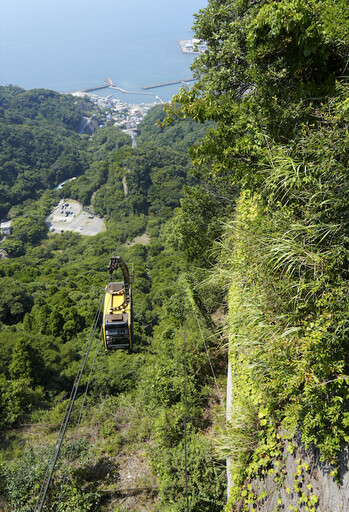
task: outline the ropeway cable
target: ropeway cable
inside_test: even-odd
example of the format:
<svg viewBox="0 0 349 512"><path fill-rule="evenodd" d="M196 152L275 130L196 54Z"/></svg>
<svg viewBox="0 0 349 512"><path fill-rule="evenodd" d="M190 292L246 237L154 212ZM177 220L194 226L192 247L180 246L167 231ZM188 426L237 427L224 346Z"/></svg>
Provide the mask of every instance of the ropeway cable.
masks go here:
<svg viewBox="0 0 349 512"><path fill-rule="evenodd" d="M213 365L211 360L206 342L202 331L198 316L196 311L193 309L197 322L198 326L204 345L206 353L210 366L212 374L219 397L221 398L221 392L219 388L214 370Z"/></svg>
<svg viewBox="0 0 349 512"><path fill-rule="evenodd" d="M67 404L58 433L57 438L52 450L51 456L47 464L43 481L39 494L36 504L35 509L37 509L39 504L41 500L42 493L45 486L47 476L49 472L50 467L54 458L55 452L59 443L61 436L62 430L65 423L66 419L74 392L78 378L79 374L80 374L84 358L82 358L80 364L79 368L74 381ZM86 352L86 347L85 349L84 357ZM95 319L93 324L94 326ZM95 318L96 320L96 315Z"/></svg>
<svg viewBox="0 0 349 512"><path fill-rule="evenodd" d="M37 500L35 507L35 510L37 510L42 499L42 495L46 484L51 465L52 465L59 442L62 432L67 416L78 378L80 372L82 367L83 361L82 357L80 364L79 370L75 377L75 378L70 394L67 404L58 433L57 438L52 450L51 455L46 467L45 474L43 480Z"/></svg>
<svg viewBox="0 0 349 512"><path fill-rule="evenodd" d="M101 305L98 312L96 315L94 324L88 345L87 345L83 359L76 377L70 399L70 403L68 402L69 407L66 411L64 421L62 422L60 436L57 446L53 452L55 457L51 456L51 469L49 474L47 480L45 487L42 493L42 497L38 511L42 512L48 489L59 454L70 417L75 400L78 389L81 379L86 363L89 353L99 317L101 309Z"/></svg>
<svg viewBox="0 0 349 512"><path fill-rule="evenodd" d="M71 458L77 437L78 430L80 425L89 387L95 364L96 358L100 344L102 331L101 331L97 342L93 360L90 371L88 381L86 385L83 401L80 410L78 421L76 426L74 438L71 447L66 466L65 472L61 486L61 490L56 509L56 512L58 512L61 501L63 494L64 488L70 465Z"/></svg>
<svg viewBox="0 0 349 512"><path fill-rule="evenodd" d="M186 335L186 313L185 298L184 300L184 315L183 334L184 356L184 362L185 384L185 403L184 426L184 437L185 459L185 479L186 501L186 506L187 512L189 512L189 504L188 481L188 471L187 436L187 408L188 410L187 401L187 358Z"/></svg>
<svg viewBox="0 0 349 512"><path fill-rule="evenodd" d="M187 426L188 405L187 380L187 355L186 332L186 300L184 296L184 311L183 334L184 358L185 388L184 387L185 402L184 425L184 434L185 468L185 480L186 502L186 511L189 512L189 502L188 479L188 459ZM207 357L208 358L212 374L219 397L221 397L221 393L218 385L212 362L209 353L208 349L203 332L202 331L198 316L196 311L193 307L193 311L195 315L200 333L205 349Z"/></svg>
<svg viewBox="0 0 349 512"><path fill-rule="evenodd" d="M48 489L59 454L70 417L75 400L76 396L89 353L91 346L94 334L96 329L100 314L102 303L102 301L97 314L96 314L93 327L91 331L90 338L88 343L86 347L84 357L80 365L78 373L76 377L70 399L70 404L68 401L69 409L67 405L67 407L63 424L63 428L61 424L60 436L58 444L53 453L55 453L54 457L51 456L51 460L54 459L51 463L51 469L43 492L39 509L38 508L39 512L43 510L44 503L47 493Z"/></svg>
<svg viewBox="0 0 349 512"><path fill-rule="evenodd" d="M51 455L46 467L45 473L41 487L39 493L35 507L35 510L37 510L40 502L41 502L42 496L44 490L51 465L54 459L55 454L59 441L69 408L78 376L77 374L69 397L65 411L59 430L56 441L51 452Z"/></svg>
<svg viewBox="0 0 349 512"><path fill-rule="evenodd" d="M50 458L48 462L43 481L36 504L35 508L38 512L42 512L48 489L58 457L73 407L77 392L90 350L94 334L96 329L105 295L105 291L100 306L95 318L88 344L86 346L85 353L76 376L60 427L56 442L53 448ZM116 254L117 254L123 231L128 203L128 193L127 186L125 192L126 201L116 248ZM58 506L60 502L64 485L63 483L59 499ZM72 449L71 450L68 463L68 470L69 466ZM87 390L86 389L83 404L86 399ZM80 423L82 411L81 409L79 419L79 423ZM94 358L92 368L93 368L96 356L96 352ZM90 371L89 383L91 377L91 373ZM64 483L66 478L66 473L64 477ZM75 433L74 442L75 442L76 435Z"/></svg>
<svg viewBox="0 0 349 512"><path fill-rule="evenodd" d="M125 197L125 206L122 219L121 220L121 224L120 231L119 235L115 252L116 255L119 247L121 242L121 238L123 230L126 214L126 213L128 206L128 194L127 185L125 191L124 189Z"/></svg>
<svg viewBox="0 0 349 512"><path fill-rule="evenodd" d="M48 477L46 472L45 479L47 478L46 484L44 488L40 493L36 507L37 508L41 496L41 501L37 512L42 512L48 489L60 451L71 414L81 379L91 347L101 312L104 299L104 293L100 304L99 309L95 316L94 324L91 330L89 339L85 349L85 353L77 375L74 384L70 399L70 404L68 401L69 408L67 407L64 420L61 425L59 441L56 448L53 451L54 457L52 454L50 459L51 467Z"/></svg>

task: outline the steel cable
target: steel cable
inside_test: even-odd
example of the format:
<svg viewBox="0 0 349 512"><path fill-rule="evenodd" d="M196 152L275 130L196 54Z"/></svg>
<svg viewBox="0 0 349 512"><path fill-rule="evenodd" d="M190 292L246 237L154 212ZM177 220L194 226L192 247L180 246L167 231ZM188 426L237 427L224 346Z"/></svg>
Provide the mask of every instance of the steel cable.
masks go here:
<svg viewBox="0 0 349 512"><path fill-rule="evenodd" d="M93 372L97 354L101 339L101 332L96 345L94 356L89 375L88 381L86 385L83 401L80 410L78 421L76 427L73 441L71 447L66 466L65 472L62 483L61 488L60 494L56 509L56 512L58 512L61 501L63 494L64 488L70 465L71 458L77 437L78 430L80 425L85 404L90 384L91 379Z"/></svg>
<svg viewBox="0 0 349 512"><path fill-rule="evenodd" d="M101 312L105 296L105 290L93 323L88 340L85 347L85 351L77 373L60 427L56 442L53 448L45 473L43 481L36 504L35 508L38 512L42 512L48 490L58 458L67 428L77 393L86 364ZM71 458L84 408L95 362L99 343L97 342L95 353L84 395L83 402L81 407L73 441L70 451L62 484L56 511L58 511L62 496L70 464ZM128 192L126 185L125 190L126 201L116 248L116 255L120 244L123 231L128 203ZM109 276L108 284L111 281Z"/></svg>
<svg viewBox="0 0 349 512"><path fill-rule="evenodd" d="M35 511L37 509L42 498L42 494L45 487L50 468L55 456L55 452L59 443L59 441L68 410L69 410L70 402L72 398L75 385L77 380L78 374L77 374L68 400L64 415L62 419L56 441L51 452L51 455L46 467L44 476L43 480L37 500L35 507Z"/></svg>
<svg viewBox="0 0 349 512"><path fill-rule="evenodd" d="M117 254L119 246L121 242L121 238L123 230L126 214L126 213L128 206L128 192L127 185L124 186L125 200L125 206L123 216L121 222L121 224L119 236L116 247L115 254ZM125 179L125 184L126 182L126 177Z"/></svg>
<svg viewBox="0 0 349 512"><path fill-rule="evenodd" d="M210 366L213 377L218 394L219 398L221 398L221 392L219 388L214 370L213 365L211 360L206 342L202 331L197 313L195 310L193 310L197 321L198 326L204 345L206 353Z"/></svg>
<svg viewBox="0 0 349 512"><path fill-rule="evenodd" d="M99 309L95 316L93 327L90 332L90 336L86 345L84 356L80 365L79 370L75 379L71 396L68 402L63 422L63 429L61 423L60 436L57 447L53 450L54 456L51 455L51 469L47 478L47 470L45 476L47 480L43 490L40 504L37 512L42 512L48 490L53 474L63 441L70 417L80 383L90 350L101 312L104 298L104 293L100 304Z"/></svg>
<svg viewBox="0 0 349 512"><path fill-rule="evenodd" d="M188 480L188 464L187 441L187 410L188 406L187 405L188 400L187 397L187 358L186 335L186 311L185 298L184 300L184 327L183 334L184 356L184 362L185 384L185 403L184 426L184 436L185 458L185 480L186 500L186 504L187 512L189 512L189 503Z"/></svg>

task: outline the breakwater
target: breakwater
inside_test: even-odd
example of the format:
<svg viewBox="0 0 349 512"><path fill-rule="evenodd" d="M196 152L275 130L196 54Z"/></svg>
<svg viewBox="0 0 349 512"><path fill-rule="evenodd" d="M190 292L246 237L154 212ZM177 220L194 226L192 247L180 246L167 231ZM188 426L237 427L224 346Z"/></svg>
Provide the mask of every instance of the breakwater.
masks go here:
<svg viewBox="0 0 349 512"><path fill-rule="evenodd" d="M183 85L188 84L186 83L196 80L193 78L188 78L190 79L185 79L172 81L154 84L152 85L142 86L142 89L145 90L155 88L168 86L173 85L180 84L182 83Z"/></svg>
<svg viewBox="0 0 349 512"><path fill-rule="evenodd" d="M121 88L114 85L113 86L109 86L110 89L118 90L118 91L129 94L140 94L145 95L143 94L150 95L154 96L154 93L150 93L138 91L129 91Z"/></svg>
<svg viewBox="0 0 349 512"><path fill-rule="evenodd" d="M94 90L104 89L110 87L110 86L109 86L105 84L101 85L95 86L89 88L80 90L79 92L87 92L85 93L96 91Z"/></svg>
<svg viewBox="0 0 349 512"><path fill-rule="evenodd" d="M109 77L108 77L104 80L104 84L90 87L79 91L80 92L87 92L85 93L96 91L94 90L106 89L104 88L114 87L115 85L113 79Z"/></svg>
<svg viewBox="0 0 349 512"><path fill-rule="evenodd" d="M141 87L143 91L129 91L124 89L117 86L111 78L106 78L104 84L100 85L92 86L88 88L77 91L75 92L88 93L92 93L92 92L107 88L116 90L126 94L141 95L155 95L155 93L147 92L143 92L146 90L152 89L179 84L187 85L190 82L194 81L194 78L183 79L147 85Z"/></svg>

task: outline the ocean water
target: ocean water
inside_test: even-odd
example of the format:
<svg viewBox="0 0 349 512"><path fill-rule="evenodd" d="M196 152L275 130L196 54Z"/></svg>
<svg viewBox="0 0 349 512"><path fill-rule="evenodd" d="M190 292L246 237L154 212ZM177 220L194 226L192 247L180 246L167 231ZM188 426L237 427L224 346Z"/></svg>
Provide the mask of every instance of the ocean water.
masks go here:
<svg viewBox="0 0 349 512"><path fill-rule="evenodd" d="M62 92L71 92L101 84L110 76L118 86L129 91L142 91L141 86L191 78L192 74L190 68L195 56L181 53L177 40L193 38L191 30L194 20L194 14L207 5L207 0L97 0L0 0L0 85L14 84L26 89L37 88L47 88ZM121 93L107 89L100 92L103 96L110 94L129 103L152 102L157 94L163 101L168 101L178 90L180 86L176 85L149 90L153 95L134 95Z"/></svg>

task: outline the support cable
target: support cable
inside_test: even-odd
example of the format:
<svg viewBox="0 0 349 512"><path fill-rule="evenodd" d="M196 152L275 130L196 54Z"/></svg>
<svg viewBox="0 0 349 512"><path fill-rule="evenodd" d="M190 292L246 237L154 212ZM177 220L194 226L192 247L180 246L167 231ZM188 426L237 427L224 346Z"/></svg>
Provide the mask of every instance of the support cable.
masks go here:
<svg viewBox="0 0 349 512"><path fill-rule="evenodd" d="M77 382L79 374L81 370L83 362L83 358L82 357L79 368L74 381L70 394L64 414L62 420L57 437L56 441L53 447L50 458L47 464L44 477L36 503L35 510L39 507L39 503L41 502L44 489L47 482L47 478L57 450L62 433L63 428L67 417Z"/></svg>
<svg viewBox="0 0 349 512"><path fill-rule="evenodd" d="M99 309L95 316L94 323L90 333L90 336L86 345L84 356L80 365L80 367L74 383L73 390L71 394L70 403L68 401L69 408L67 407L63 424L63 428L61 430L60 438L58 444L53 453L55 453L54 457L51 456L51 461L53 459L48 477L47 478L46 484L42 494L40 505L37 512L42 512L48 489L50 484L60 451L71 414L84 369L86 365L87 360L100 316L104 299L104 293L100 304Z"/></svg>
<svg viewBox="0 0 349 512"><path fill-rule="evenodd" d="M44 476L43 480L37 500L35 507L35 510L37 510L42 499L42 495L47 481L47 479L51 465L52 465L59 441L69 408L77 380L78 374L77 374L68 400L64 415L62 419L57 437L56 441L51 452L51 455L46 467Z"/></svg>
<svg viewBox="0 0 349 512"><path fill-rule="evenodd" d="M187 358L186 335L186 311L185 298L184 300L184 329L183 333L184 355L184 362L185 384L185 403L184 426L184 436L185 458L185 478L186 500L186 506L187 512L189 512L189 504L188 481L188 473L187 440L187 407L188 409L187 402L188 402L187 395Z"/></svg>
<svg viewBox="0 0 349 512"><path fill-rule="evenodd" d="M219 388L214 370L213 366L208 349L203 333L201 327L197 313L194 308L194 312L197 322L198 326L204 345L206 353L210 366L212 374L219 397L221 397L221 392Z"/></svg>
<svg viewBox="0 0 349 512"><path fill-rule="evenodd" d="M126 183L126 176L125 178L124 192L125 196L125 206L123 215L121 220L121 224L120 231L119 235L115 252L115 254L117 254L119 246L120 246L122 233L123 231L125 221L126 213L128 206L128 191Z"/></svg>
<svg viewBox="0 0 349 512"><path fill-rule="evenodd" d="M185 461L185 478L186 500L186 511L189 512L189 502L188 479L188 459L187 426L188 404L188 393L187 388L188 384L187 380L187 355L186 332L186 299L184 296L184 311L183 334L184 356L185 390L184 388L185 402L184 427L184 439ZM219 397L221 397L220 390L217 381L213 366L205 339L196 310L193 307L193 311L195 315L200 333L205 349L206 353L210 366L212 374Z"/></svg>
<svg viewBox="0 0 349 512"><path fill-rule="evenodd" d="M63 494L64 488L68 473L70 465L72 455L75 444L77 437L78 430L80 425L85 404L93 372L97 354L98 350L100 346L100 342L102 338L102 331L100 331L100 334L96 344L93 361L90 369L88 381L86 385L85 390L83 401L80 410L79 417L77 423L73 440L69 454L68 459L66 466L65 472L61 486L60 494L56 508L56 512L58 512L61 501Z"/></svg>
<svg viewBox="0 0 349 512"><path fill-rule="evenodd" d="M77 373L60 427L56 442L53 448L45 473L43 481L36 504L35 508L38 512L42 512L49 486L60 451L71 414L81 379L91 347L101 312L105 296L105 291L98 310L95 316L94 322L90 332L90 336L86 344L84 354ZM77 430L80 424L83 410L96 358L97 350L99 343L97 343L96 349L83 401L73 442L70 452L56 511L58 511L70 463L72 453L77 434ZM128 203L128 192L126 183L124 184L124 190L126 201L116 248L116 255L120 244L123 231ZM109 284L111 277L110 275L108 283Z"/></svg>

